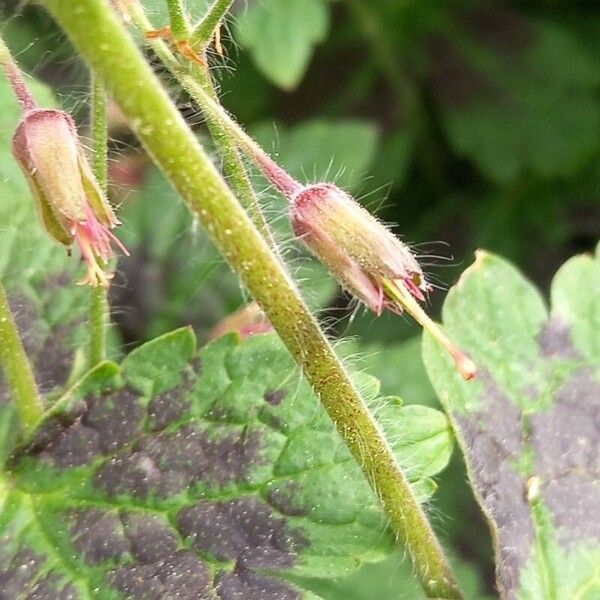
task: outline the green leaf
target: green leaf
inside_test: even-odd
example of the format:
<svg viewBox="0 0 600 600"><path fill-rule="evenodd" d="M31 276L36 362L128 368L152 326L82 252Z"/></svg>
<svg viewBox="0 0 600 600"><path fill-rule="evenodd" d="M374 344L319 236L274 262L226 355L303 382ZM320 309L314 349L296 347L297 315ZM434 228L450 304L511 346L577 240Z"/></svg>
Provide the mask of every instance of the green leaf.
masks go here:
<svg viewBox="0 0 600 600"><path fill-rule="evenodd" d="M176 386L180 380L180 372L194 355L196 348L196 340L191 328L187 327L172 332L155 339L134 350L123 360L122 367L124 375L136 390L148 396L155 395L165 390Z"/></svg>
<svg viewBox="0 0 600 600"><path fill-rule="evenodd" d="M242 45L250 50L254 61L263 74L275 84L284 89L290 90L297 86L305 72L312 56L314 46L325 38L328 29L329 13L325 0L265 0L251 4L247 11L240 14L237 25L237 38Z"/></svg>
<svg viewBox="0 0 600 600"><path fill-rule="evenodd" d="M529 18L509 9L484 5L456 12L431 43L431 69L429 74L436 97L442 108L442 120L451 143L458 152L474 161L485 175L500 183L510 182L519 176L530 173L543 177L566 176L573 175L595 155L599 146L597 132L600 127L600 112L595 94L599 80L600 63L579 44L575 35L555 24Z"/></svg>
<svg viewBox="0 0 600 600"><path fill-rule="evenodd" d="M599 432L600 405L600 251L595 257L579 256L567 262L554 278L550 314L538 293L514 267L497 257L481 252L448 295L443 309L444 323L449 335L471 355L478 367L478 377L472 382L462 382L444 354L428 336L424 341L425 362L436 392L452 419L466 458L470 479L490 522L496 542L498 585L503 596L520 599L555 598L596 598L600 593L600 532L598 512L600 493L597 483L600 476Z"/></svg>
<svg viewBox="0 0 600 600"><path fill-rule="evenodd" d="M51 397L58 394L71 375L76 351L87 339L83 323L88 306L89 288L74 285L82 273L78 258L67 256L65 248L56 243L41 226L26 182L10 151L12 135L21 117L20 109L5 77L0 78L0 277L7 292L10 305L28 356L34 367L35 378L42 393ZM0 371L0 465L15 441L18 430L15 411ZM35 81L27 82L41 106L53 106L55 102L49 90Z"/></svg>
<svg viewBox="0 0 600 600"><path fill-rule="evenodd" d="M381 560L394 550L394 540L376 499L324 411L275 335L258 335L240 343L234 335L220 338L195 354L190 330L179 330L142 346L126 359L118 375L110 363L97 367L95 374L71 390L37 430L28 445L19 450L0 479L0 535L4 541L0 559L0 579L9 597L57 593L79 598L161 597L198 598L317 598L292 578L347 575L365 562ZM445 415L426 407L404 407L394 398L370 400L409 479L424 500L434 491L430 478L446 465L453 445ZM146 385L154 369L158 384ZM378 387L367 381L371 396Z"/></svg>

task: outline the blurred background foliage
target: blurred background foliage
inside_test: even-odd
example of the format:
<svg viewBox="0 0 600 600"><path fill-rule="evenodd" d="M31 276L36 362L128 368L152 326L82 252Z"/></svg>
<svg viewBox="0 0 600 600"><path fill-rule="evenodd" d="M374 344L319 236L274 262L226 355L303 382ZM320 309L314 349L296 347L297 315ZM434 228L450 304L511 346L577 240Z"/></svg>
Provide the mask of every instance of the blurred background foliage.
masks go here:
<svg viewBox="0 0 600 600"><path fill-rule="evenodd" d="M511 258L545 291L555 270L568 256L594 248L600 229L600 7L596 1L523 0L501 1L437 0L249 0L237 2L224 31L225 56L211 55L211 66L220 86L222 102L293 175L308 180L333 179L359 197L418 251L432 281L442 289L431 296L431 311L436 315L444 293L468 264L477 246ZM122 206L123 237L133 256L121 261L112 299L114 319L127 348L182 324L192 323L203 341L214 326L247 300L233 276L161 176L147 161L114 106L111 112L111 150L112 200ZM284 204L255 173L255 183L290 266L333 337L347 339L338 347L350 362L381 378L384 392L402 396L406 402L437 405L422 366L417 326L390 314L378 318L357 309L321 269L293 244ZM55 88L62 104L85 123L88 92L86 71L49 17L32 2L2 0L3 34L29 73ZM457 563L469 597L480 598L493 591L493 571L489 535L466 483L459 456L442 477L430 512ZM314 582L314 589L328 599L421 598L400 555L338 583ZM197 109L149 55L187 117L209 148L210 142ZM167 23L163 0L143 0L156 27ZM206 0L186 0L191 16L202 15Z"/></svg>

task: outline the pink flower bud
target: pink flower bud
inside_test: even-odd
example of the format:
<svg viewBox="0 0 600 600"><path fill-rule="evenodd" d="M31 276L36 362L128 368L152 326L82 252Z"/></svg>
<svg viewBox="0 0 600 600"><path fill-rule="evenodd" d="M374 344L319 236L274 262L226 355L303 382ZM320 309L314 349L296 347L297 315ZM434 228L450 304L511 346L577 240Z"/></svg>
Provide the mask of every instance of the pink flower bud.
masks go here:
<svg viewBox="0 0 600 600"><path fill-rule="evenodd" d="M113 256L111 244L114 244L127 254L126 249L109 230L119 223L110 205L104 196L93 174L79 141L75 124L68 114L60 110L34 108L26 111L14 134L12 150L27 179L36 203L41 220L45 228L52 237L64 245L69 245L75 240L87 265L87 275L83 283L107 286L112 274L105 271L105 264Z"/></svg>
<svg viewBox="0 0 600 600"><path fill-rule="evenodd" d="M292 200L292 223L294 231L342 284L345 288L362 301L379 316L384 309L401 312L396 302L386 293L386 283L401 286L419 300L425 300L424 295L430 288L418 263L409 248L391 233L386 227L348 195L333 184L320 183L303 188Z"/></svg>
<svg viewBox="0 0 600 600"><path fill-rule="evenodd" d="M295 233L329 269L340 283L378 315L385 309L398 313L406 311L431 333L453 358L459 372L465 380L472 379L476 373L476 367L469 357L454 345L428 316L417 301L425 301L425 294L432 288L423 275L423 271L409 248L394 236L386 227L348 195L333 184L320 183L301 188L291 196L292 225Z"/></svg>

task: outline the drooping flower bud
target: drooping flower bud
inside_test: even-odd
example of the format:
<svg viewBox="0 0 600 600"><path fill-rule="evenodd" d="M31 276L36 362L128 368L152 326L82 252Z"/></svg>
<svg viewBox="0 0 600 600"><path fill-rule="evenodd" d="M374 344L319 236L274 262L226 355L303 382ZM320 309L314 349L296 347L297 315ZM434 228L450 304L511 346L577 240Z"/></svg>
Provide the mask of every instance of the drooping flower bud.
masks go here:
<svg viewBox="0 0 600 600"><path fill-rule="evenodd" d="M431 288L411 250L397 238L379 221L352 198L333 184L320 183L301 188L291 199L291 218L294 232L329 269L340 283L379 316L385 308L397 313L406 311L435 337L454 359L458 370L466 380L474 377L476 370L472 361L454 345L425 313L417 301L425 301L425 295Z"/></svg>
<svg viewBox="0 0 600 600"><path fill-rule="evenodd" d="M110 231L119 222L96 181L78 138L76 127L71 117L65 112L51 109L35 108L25 112L14 134L12 148L13 154L25 174L35 200L42 223L51 236L64 245L69 245L75 240L87 265L87 275L82 283L107 286L112 274L105 271L106 264L113 255L111 245L114 244L127 254L127 250Z"/></svg>
<svg viewBox="0 0 600 600"><path fill-rule="evenodd" d="M292 201L291 218L294 231L346 288L379 316L385 308L399 312L395 299L391 299L385 289L384 281L393 282L393 285L402 286L420 301L431 287L426 281L421 268L408 247L397 238L381 223L347 194L334 185L321 183L306 187L299 192Z"/></svg>

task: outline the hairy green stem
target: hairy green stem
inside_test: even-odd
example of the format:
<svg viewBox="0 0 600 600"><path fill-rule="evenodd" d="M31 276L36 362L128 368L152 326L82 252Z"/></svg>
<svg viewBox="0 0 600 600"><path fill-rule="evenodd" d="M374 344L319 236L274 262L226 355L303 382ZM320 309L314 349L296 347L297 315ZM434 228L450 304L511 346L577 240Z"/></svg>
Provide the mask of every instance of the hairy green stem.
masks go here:
<svg viewBox="0 0 600 600"><path fill-rule="evenodd" d="M107 123L106 94L103 83L93 75L91 77L91 126L93 149L93 158L92 163L94 174L103 193L107 193L108 182L107 159L108 154L107 149Z"/></svg>
<svg viewBox="0 0 600 600"><path fill-rule="evenodd" d="M76 4L62 0L44 0L43 4L49 9L119 104L130 125L155 162L163 171L194 212L223 255L261 306L312 386L386 510L392 526L400 541L406 544L423 587L431 597L461 598L442 550L424 514L383 435L313 317L308 310L287 272L228 188L143 57L114 14L103 0L78 0Z"/></svg>
<svg viewBox="0 0 600 600"><path fill-rule="evenodd" d="M107 127L106 104L106 94L103 83L92 75L91 86L91 124L93 157L92 165L95 176L103 193L107 194ZM106 358L106 336L107 316L109 309L107 291L103 286L90 287L89 330L90 334L89 349L89 357L90 367L94 367Z"/></svg>
<svg viewBox="0 0 600 600"><path fill-rule="evenodd" d="M181 0L166 0L169 13L171 34L174 40L178 41L183 40L187 40L189 36L189 28L181 2Z"/></svg>
<svg viewBox="0 0 600 600"><path fill-rule="evenodd" d="M43 415L43 407L31 367L13 318L3 286L0 283L0 364L3 369L7 383L19 414L21 425L25 434L29 433Z"/></svg>
<svg viewBox="0 0 600 600"><path fill-rule="evenodd" d="M210 41L215 31L231 7L234 0L215 0L202 19L194 29L190 39L192 47L200 46L205 47Z"/></svg>
<svg viewBox="0 0 600 600"><path fill-rule="evenodd" d="M243 205L250 214L256 226L263 235L272 249L276 250L276 244L257 197L237 147L237 138L215 113L206 111L207 125L223 162L223 169ZM219 107L218 96L207 67L197 65L183 64L173 53L165 42L159 39L152 39L147 42L170 72L191 97L195 101L202 107L204 103L204 98L208 98ZM152 26L145 14L142 6L136 3L129 8L130 16L137 27L144 32L148 31Z"/></svg>

